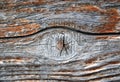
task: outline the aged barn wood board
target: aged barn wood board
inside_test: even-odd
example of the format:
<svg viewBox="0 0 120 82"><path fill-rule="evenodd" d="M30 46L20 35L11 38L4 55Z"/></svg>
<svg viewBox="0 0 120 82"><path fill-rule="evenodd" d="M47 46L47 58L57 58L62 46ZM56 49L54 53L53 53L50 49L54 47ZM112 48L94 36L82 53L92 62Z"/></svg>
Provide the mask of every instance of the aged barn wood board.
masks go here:
<svg viewBox="0 0 120 82"><path fill-rule="evenodd" d="M0 0L0 82L120 82L120 0Z"/></svg>

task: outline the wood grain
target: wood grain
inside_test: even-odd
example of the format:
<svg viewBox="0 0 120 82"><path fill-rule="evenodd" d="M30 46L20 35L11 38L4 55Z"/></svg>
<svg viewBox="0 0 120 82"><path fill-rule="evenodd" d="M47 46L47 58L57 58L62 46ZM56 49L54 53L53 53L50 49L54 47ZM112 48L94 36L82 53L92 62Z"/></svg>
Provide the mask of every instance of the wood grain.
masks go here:
<svg viewBox="0 0 120 82"><path fill-rule="evenodd" d="M120 78L120 35L113 35L107 36L109 35L97 36L87 35L70 30L64 28L66 27L82 31L96 33L108 33L112 32L116 33L120 32L120 0L0 0L0 38L7 37L26 36L37 32L40 30L47 28L54 28L52 29L48 29L31 36L25 37L14 38L0 39L0 82L58 82L119 82ZM63 32L67 40L65 39L66 42L74 42L67 46L72 50L67 56L67 52L63 55L56 54L63 48L63 43L58 44L57 49L51 50L52 48L50 46L54 46L54 44L57 44L56 40L61 40L61 38ZM52 27L56 27L60 26L63 27L58 29ZM49 46L43 45L49 43ZM64 53L66 52L61 52Z"/></svg>

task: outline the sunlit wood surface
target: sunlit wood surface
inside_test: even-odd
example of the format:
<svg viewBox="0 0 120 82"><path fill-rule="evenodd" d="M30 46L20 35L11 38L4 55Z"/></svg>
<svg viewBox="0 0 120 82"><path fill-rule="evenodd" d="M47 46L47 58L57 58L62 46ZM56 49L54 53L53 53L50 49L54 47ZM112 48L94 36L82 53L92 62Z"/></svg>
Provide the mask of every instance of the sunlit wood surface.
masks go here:
<svg viewBox="0 0 120 82"><path fill-rule="evenodd" d="M64 28L66 27L74 29L92 33L108 33L113 32L117 33L120 32L120 0L0 0L0 82L120 82L120 35L113 35L105 36L107 35L99 36L85 35L84 33L80 33L70 30ZM48 28L52 28L55 27L57 28L52 29L45 30L31 36L27 36L37 32L42 29ZM4 37L15 37L17 38L2 38ZM28 37L18 37L16 36L26 36ZM57 26L62 26L58 29Z"/></svg>

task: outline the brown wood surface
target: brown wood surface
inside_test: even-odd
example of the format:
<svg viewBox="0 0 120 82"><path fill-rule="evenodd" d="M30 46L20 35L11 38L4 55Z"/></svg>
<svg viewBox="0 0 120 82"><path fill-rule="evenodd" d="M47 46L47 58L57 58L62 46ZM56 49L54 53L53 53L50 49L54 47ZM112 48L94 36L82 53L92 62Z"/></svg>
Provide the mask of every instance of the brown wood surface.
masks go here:
<svg viewBox="0 0 120 82"><path fill-rule="evenodd" d="M41 82L120 82L120 35L105 35L99 36L87 35L83 33L79 33L72 30L66 29L66 27L81 31L96 33L108 33L112 32L116 33L120 32L120 0L0 0L0 82ZM36 34L35 33L46 28L53 28L49 29L43 31ZM61 28L56 28L57 26L61 26ZM12 38L6 38L10 36ZM28 37L27 35L32 35ZM25 36L27 37L21 37Z"/></svg>

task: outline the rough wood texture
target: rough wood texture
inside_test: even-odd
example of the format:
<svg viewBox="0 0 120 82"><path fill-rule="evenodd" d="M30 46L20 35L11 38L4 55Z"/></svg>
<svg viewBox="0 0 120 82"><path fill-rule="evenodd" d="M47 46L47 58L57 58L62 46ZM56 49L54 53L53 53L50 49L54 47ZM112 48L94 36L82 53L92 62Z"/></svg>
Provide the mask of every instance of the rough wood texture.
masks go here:
<svg viewBox="0 0 120 82"><path fill-rule="evenodd" d="M63 26L62 28L56 29L51 29L45 30L32 36L15 38L0 39L0 81L17 82L119 82L120 78L120 35L102 36L93 36L87 35L70 30L64 28L66 27L84 31L87 32L105 33L114 32L120 32L120 0L0 0L0 38L5 37L26 36L34 33L40 30L48 27L53 28L53 26Z"/></svg>

